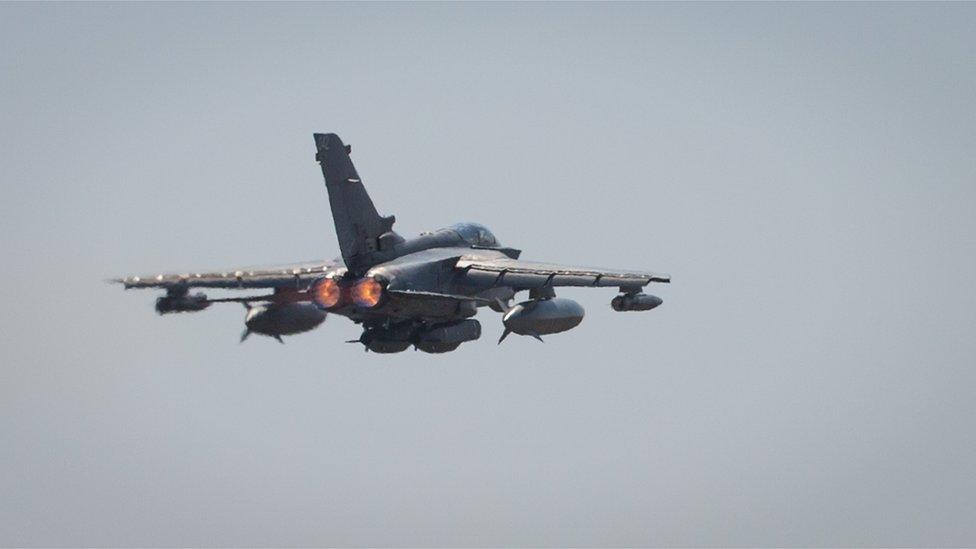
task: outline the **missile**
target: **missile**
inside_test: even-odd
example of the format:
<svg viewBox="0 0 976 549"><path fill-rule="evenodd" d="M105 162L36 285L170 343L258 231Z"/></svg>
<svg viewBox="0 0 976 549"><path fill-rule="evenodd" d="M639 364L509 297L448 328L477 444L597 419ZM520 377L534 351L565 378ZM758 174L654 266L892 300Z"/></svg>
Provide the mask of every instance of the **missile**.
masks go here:
<svg viewBox="0 0 976 549"><path fill-rule="evenodd" d="M481 327L479 321L472 319L467 319L461 321L432 327L422 331L417 335L414 342L417 349L429 353L440 353L454 351L461 343L478 339L481 334Z"/></svg>

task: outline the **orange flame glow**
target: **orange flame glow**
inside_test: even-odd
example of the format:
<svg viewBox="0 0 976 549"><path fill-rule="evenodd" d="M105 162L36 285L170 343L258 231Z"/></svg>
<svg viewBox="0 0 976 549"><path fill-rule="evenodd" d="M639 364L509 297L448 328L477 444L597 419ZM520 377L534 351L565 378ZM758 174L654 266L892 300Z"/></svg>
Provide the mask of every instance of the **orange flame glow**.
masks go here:
<svg viewBox="0 0 976 549"><path fill-rule="evenodd" d="M331 278L327 278L315 284L312 290L312 301L320 307L328 309L334 307L339 303L341 295L341 290L337 282Z"/></svg>
<svg viewBox="0 0 976 549"><path fill-rule="evenodd" d="M368 308L376 306L381 301L383 289L381 284L373 278L364 278L356 283L351 290L351 296L353 300L358 306Z"/></svg>

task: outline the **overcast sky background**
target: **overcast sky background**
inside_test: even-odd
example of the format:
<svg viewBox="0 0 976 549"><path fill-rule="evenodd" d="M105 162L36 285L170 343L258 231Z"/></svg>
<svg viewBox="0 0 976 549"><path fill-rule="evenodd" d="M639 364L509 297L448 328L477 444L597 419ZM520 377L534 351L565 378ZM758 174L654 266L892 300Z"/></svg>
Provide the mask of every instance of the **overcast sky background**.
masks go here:
<svg viewBox="0 0 976 549"><path fill-rule="evenodd" d="M976 4L816 4L584 4L0 5L0 224L0 364L0 545L975 545L976 518ZM652 288L666 303L651 313L614 313L611 290L564 289L588 310L579 329L538 341L513 336L499 347L500 315L481 311L484 338L447 355L376 355L342 342L359 336L357 327L339 316L284 345L256 336L239 346L244 308L217 305L203 314L157 317L154 292L128 291L102 282L111 276L335 257L338 251L311 133L332 130L353 145L353 158L378 208L407 236L462 220L481 221L528 259L646 269L672 273L674 284Z"/></svg>

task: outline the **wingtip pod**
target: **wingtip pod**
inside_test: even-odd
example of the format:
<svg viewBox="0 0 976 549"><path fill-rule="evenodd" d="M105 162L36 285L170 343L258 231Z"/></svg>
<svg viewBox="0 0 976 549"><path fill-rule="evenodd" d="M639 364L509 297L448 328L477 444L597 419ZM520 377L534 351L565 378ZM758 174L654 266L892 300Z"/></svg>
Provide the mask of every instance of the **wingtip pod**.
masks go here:
<svg viewBox="0 0 976 549"><path fill-rule="evenodd" d="M104 282L110 284L121 284L125 290L136 288L141 288L152 287L156 283L161 282L157 279L148 277L132 276L126 276L124 277L120 277L105 279Z"/></svg>
<svg viewBox="0 0 976 549"><path fill-rule="evenodd" d="M653 309L659 306L663 303L662 299L653 295L641 293L631 293L616 296L612 299L611 304L612 309L619 312L628 311L645 311Z"/></svg>

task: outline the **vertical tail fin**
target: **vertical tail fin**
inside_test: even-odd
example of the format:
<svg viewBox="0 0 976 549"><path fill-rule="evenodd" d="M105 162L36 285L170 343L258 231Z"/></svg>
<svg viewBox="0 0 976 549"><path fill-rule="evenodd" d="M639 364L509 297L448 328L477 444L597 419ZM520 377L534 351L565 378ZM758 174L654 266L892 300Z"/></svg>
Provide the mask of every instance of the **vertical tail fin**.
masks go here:
<svg viewBox="0 0 976 549"><path fill-rule="evenodd" d="M392 230L394 216L383 217L378 214L349 156L350 146L344 145L338 135L331 134L314 134L317 149L316 160L320 163L328 192L339 245L344 262L349 270L355 272L364 271L374 264L372 256L379 248L378 240L381 235Z"/></svg>

